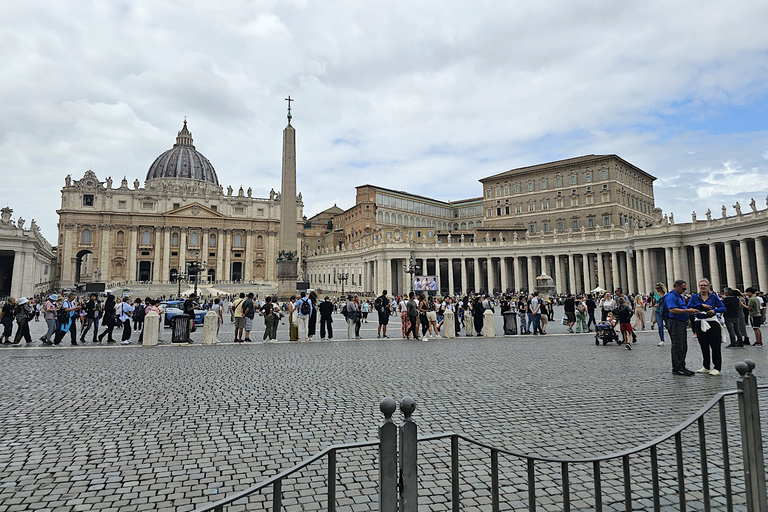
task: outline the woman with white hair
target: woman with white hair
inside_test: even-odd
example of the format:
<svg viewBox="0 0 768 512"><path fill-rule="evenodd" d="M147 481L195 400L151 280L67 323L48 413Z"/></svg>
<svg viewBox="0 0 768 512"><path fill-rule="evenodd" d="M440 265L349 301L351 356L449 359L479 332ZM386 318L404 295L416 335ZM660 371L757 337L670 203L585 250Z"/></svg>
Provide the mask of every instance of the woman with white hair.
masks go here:
<svg viewBox="0 0 768 512"><path fill-rule="evenodd" d="M722 338L721 326L716 315L725 313L726 307L716 294L712 293L710 282L706 279L701 279L698 284L699 292L691 296L688 307L699 311L694 316L694 326L697 339L701 348L703 360L703 366L696 373L705 373L715 376L720 375L722 362L721 350ZM714 369L709 369L711 364Z"/></svg>
<svg viewBox="0 0 768 512"><path fill-rule="evenodd" d="M13 343L14 345L18 345L23 337L28 345L32 342L29 326L29 322L34 316L34 310L26 297L22 297L19 301L15 313L15 318L18 324L17 331Z"/></svg>

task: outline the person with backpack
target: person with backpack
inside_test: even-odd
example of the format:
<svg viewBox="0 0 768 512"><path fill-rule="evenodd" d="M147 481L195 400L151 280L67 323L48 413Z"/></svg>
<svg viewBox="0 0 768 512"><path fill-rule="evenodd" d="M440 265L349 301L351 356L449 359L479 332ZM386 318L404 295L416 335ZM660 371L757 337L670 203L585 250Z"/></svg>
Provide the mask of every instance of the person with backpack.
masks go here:
<svg viewBox="0 0 768 512"><path fill-rule="evenodd" d="M316 333L317 325L318 307L319 299L317 293L313 290L308 294L308 299L310 302L312 307L312 311L309 318L308 327L308 337L311 341Z"/></svg>
<svg viewBox="0 0 768 512"><path fill-rule="evenodd" d="M659 281L656 285L656 290L653 295L654 313L655 324L657 325L660 339L658 346L665 346L665 338L664 333L666 326L666 320L662 317L661 312L664 302L664 298L667 292L665 285Z"/></svg>
<svg viewBox="0 0 768 512"><path fill-rule="evenodd" d="M390 314L390 302L387 296L387 290L383 290L382 295L375 299L374 304L378 317L378 322L377 337L379 338L383 337L388 338L386 333Z"/></svg>
<svg viewBox="0 0 768 512"><path fill-rule="evenodd" d="M234 319L235 327L235 332L234 343L240 343L244 341L245 318L243 312L243 307L245 300L245 293L241 291L239 298L232 302L230 308Z"/></svg>
<svg viewBox="0 0 768 512"><path fill-rule="evenodd" d="M631 319L634 313L631 307L627 303L624 297L619 297L618 302L618 307L612 311L613 316L615 317L620 325L620 331L624 340L624 345L625 349L630 350L632 349L633 327L632 329Z"/></svg>
<svg viewBox="0 0 768 512"><path fill-rule="evenodd" d="M277 316L278 313L275 310L275 306L272 302L272 296L267 296L264 303L261 308L260 313L263 316L265 324L265 329L263 337L263 341L270 341L276 339L276 325L278 321Z"/></svg>
<svg viewBox="0 0 768 512"><path fill-rule="evenodd" d="M105 330L97 337L97 342L101 342L105 335L107 337L107 343L116 343L112 336L114 328L117 326L117 318L115 314L116 310L116 306L115 295L108 295L103 309L104 315L103 325L105 326Z"/></svg>
<svg viewBox="0 0 768 512"><path fill-rule="evenodd" d="M100 316L101 318L100 305L96 293L92 293L85 305L85 314L86 324L80 336L80 342L85 344L85 337L88 331L93 327L93 342L95 343L97 339Z"/></svg>
<svg viewBox="0 0 768 512"><path fill-rule="evenodd" d="M297 322L299 334L298 336L299 341L306 342L308 341L308 323L312 313L313 307L310 300L306 297L306 292L301 291L299 300L295 303L298 310Z"/></svg>
<svg viewBox="0 0 768 512"><path fill-rule="evenodd" d="M2 322L4 331L3 332L2 338L4 344L12 344L11 340L16 307L17 305L14 297L10 297L3 305L0 314L0 322Z"/></svg>
<svg viewBox="0 0 768 512"><path fill-rule="evenodd" d="M253 322L255 315L254 295L253 292L249 292L242 306L244 322L244 330L245 332L243 342L251 342L250 333L253 327Z"/></svg>
<svg viewBox="0 0 768 512"><path fill-rule="evenodd" d="M75 319L82 307L75 302L75 293L70 293L57 313L57 318L58 328L54 340L54 345L60 345L65 334L69 331L72 346L77 346L77 331Z"/></svg>
<svg viewBox="0 0 768 512"><path fill-rule="evenodd" d="M133 330L140 333L143 329L144 320L146 311L141 298L136 298L134 302L134 312L132 317L133 323Z"/></svg>
<svg viewBox="0 0 768 512"><path fill-rule="evenodd" d="M16 307L14 316L18 325L16 334L12 343L14 345L19 345L22 338L23 337L28 345L32 342L29 326L29 323L34 316L34 310L26 297L20 298Z"/></svg>

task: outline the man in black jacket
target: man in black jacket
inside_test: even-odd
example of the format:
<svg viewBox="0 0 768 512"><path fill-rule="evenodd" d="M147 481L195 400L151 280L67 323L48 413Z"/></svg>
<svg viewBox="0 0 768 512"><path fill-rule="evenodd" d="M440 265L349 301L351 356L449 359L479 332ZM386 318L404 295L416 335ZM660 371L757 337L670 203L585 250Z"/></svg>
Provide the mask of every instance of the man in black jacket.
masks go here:
<svg viewBox="0 0 768 512"><path fill-rule="evenodd" d="M80 342L85 342L85 338L86 334L91 328L93 325L93 342L96 343L101 313L100 309L101 305L96 293L92 293L85 305L86 319L87 323L81 334Z"/></svg>
<svg viewBox="0 0 768 512"><path fill-rule="evenodd" d="M332 314L334 310L334 305L329 297L326 296L321 304L319 304L318 309L320 313L320 329L321 339L325 339L327 329L328 339L333 339L333 330L332 326L333 322L332 318Z"/></svg>

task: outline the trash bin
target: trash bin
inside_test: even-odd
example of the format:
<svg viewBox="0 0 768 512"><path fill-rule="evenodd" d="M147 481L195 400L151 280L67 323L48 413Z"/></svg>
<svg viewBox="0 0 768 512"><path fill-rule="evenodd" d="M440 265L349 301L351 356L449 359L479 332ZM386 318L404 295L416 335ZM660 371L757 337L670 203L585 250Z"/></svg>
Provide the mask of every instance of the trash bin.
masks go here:
<svg viewBox="0 0 768 512"><path fill-rule="evenodd" d="M189 343L190 339L190 319L189 315L183 314L175 314L171 320L172 326L172 343Z"/></svg>
<svg viewBox="0 0 768 512"><path fill-rule="evenodd" d="M517 317L517 313L511 311L507 311L503 313L503 327L505 335L517 335L517 323L516 321Z"/></svg>

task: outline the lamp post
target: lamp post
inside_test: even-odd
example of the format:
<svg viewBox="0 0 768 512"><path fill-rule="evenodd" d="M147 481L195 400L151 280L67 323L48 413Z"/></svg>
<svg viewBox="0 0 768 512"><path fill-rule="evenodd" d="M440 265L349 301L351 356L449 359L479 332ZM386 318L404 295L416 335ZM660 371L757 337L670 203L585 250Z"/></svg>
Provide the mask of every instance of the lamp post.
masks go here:
<svg viewBox="0 0 768 512"><path fill-rule="evenodd" d="M187 274L183 272L183 268L179 267L177 275L178 290L177 297L180 298L181 296L181 282L182 280L187 278Z"/></svg>
<svg viewBox="0 0 768 512"><path fill-rule="evenodd" d="M199 259L200 255L200 250L191 251L191 252L195 259L194 261L187 262L188 270L188 276L194 276L194 292L197 296L199 276L200 272L205 271L206 267L205 263L201 263Z"/></svg>
<svg viewBox="0 0 768 512"><path fill-rule="evenodd" d="M342 296L344 293L344 286L345 282L349 279L349 273L347 272L343 272L336 275L337 279L341 282L341 290Z"/></svg>
<svg viewBox="0 0 768 512"><path fill-rule="evenodd" d="M414 280L414 274L420 273L421 267L417 265L415 257L415 252L411 251L408 265L404 271L410 275L410 284L411 292L415 291L414 290L413 286Z"/></svg>

